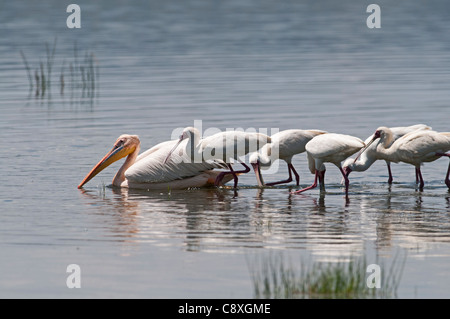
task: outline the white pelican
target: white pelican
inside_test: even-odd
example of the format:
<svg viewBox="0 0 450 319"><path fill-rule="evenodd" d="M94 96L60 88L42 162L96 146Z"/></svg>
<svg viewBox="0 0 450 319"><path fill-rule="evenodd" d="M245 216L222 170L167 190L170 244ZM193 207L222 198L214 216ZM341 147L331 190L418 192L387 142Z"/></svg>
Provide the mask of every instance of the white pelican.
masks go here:
<svg viewBox="0 0 450 319"><path fill-rule="evenodd" d="M315 136L311 141L306 144L306 148L309 166L311 173L315 174L315 179L312 185L303 189L294 192L292 193L297 194L316 187L318 178L321 179L321 189L323 184L325 169L324 163L329 162L335 164L341 172L345 181L345 192L347 197L348 195L349 181L341 166L341 162L361 149L365 146L365 143L360 139L356 137L347 135L332 133Z"/></svg>
<svg viewBox="0 0 450 319"><path fill-rule="evenodd" d="M224 163L230 170L222 172L217 176L215 183L216 186L220 185L226 175L232 175L234 180L234 188L237 188L238 180L238 175L249 172L250 168L243 162L239 158L251 152L255 152L267 143L270 143L271 139L266 134L240 131L230 131L220 132L207 137L201 138L200 133L195 127L186 127L183 131L178 142L167 156L166 161L182 141L187 140L193 141L194 146L187 150L192 159L206 163L211 161L215 162L219 161L220 165ZM234 171L231 164L232 160L236 160L243 165L245 169L240 171Z"/></svg>
<svg viewBox="0 0 450 319"><path fill-rule="evenodd" d="M271 142L264 145L259 152L255 152L250 156L249 160L253 167L259 187L267 186L271 186L279 184L288 183L292 181L292 173L295 175L297 187L299 184L300 178L292 163L292 159L294 155L305 152L305 146L310 140L316 136L327 132L319 130L309 130L292 129L281 131L271 136ZM288 179L276 182L264 183L261 173L260 166L271 166L276 159L282 159L287 163L289 175Z"/></svg>
<svg viewBox="0 0 450 319"><path fill-rule="evenodd" d="M376 148L379 157L385 160L396 163L401 162L407 163L415 166L416 170L416 175L419 179L419 188L423 189L424 183L420 168L420 165L426 162L431 162L436 160L442 156L450 156L450 155L445 153L450 150L450 133L444 132L441 133L429 130L416 131L409 133L394 141L394 134L388 127L379 127L375 132L372 139L360 153L363 154L368 147L376 140L379 139ZM449 173L447 172L445 183L450 189Z"/></svg>
<svg viewBox="0 0 450 319"><path fill-rule="evenodd" d="M173 156L171 161L165 161L167 156L178 140L173 140L160 143L146 151L138 156L140 148L140 141L138 136L125 134L120 136L116 141L112 150L105 155L83 180L77 187L80 188L100 172L114 162L122 158L127 157L124 163L115 176L112 182L113 186L144 189L183 189L191 187L197 187L210 186L214 185L217 177L222 172L212 170L215 168L227 168L223 163L213 162L189 163L181 158L177 155ZM227 178L223 180L224 184L233 178Z"/></svg>
<svg viewBox="0 0 450 319"><path fill-rule="evenodd" d="M344 161L343 169L347 176L347 178L352 171L359 171L357 172L365 171L377 160L381 159L379 154L376 149L377 145L373 144L366 149L366 151L355 161L354 159L350 158ZM405 127L394 127L390 128L393 134L394 141L406 134L414 131L423 130L431 130L431 127L424 124L419 124ZM392 184L393 178L390 165L390 161L386 160L389 178L387 183ZM368 144L373 138L373 134L367 138L364 143ZM415 177L418 183L418 176Z"/></svg>

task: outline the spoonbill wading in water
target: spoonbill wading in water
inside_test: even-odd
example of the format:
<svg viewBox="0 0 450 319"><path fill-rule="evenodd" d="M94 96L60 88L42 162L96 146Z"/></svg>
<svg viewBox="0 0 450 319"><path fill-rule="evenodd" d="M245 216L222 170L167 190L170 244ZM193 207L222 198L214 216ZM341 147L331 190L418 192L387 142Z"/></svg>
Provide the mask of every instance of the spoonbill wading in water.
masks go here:
<svg viewBox="0 0 450 319"><path fill-rule="evenodd" d="M297 187L299 185L300 179L299 175L296 171L292 163L292 159L294 155L305 152L305 146L311 139L318 135L328 133L320 130L309 130L291 129L289 130L284 130L271 136L271 143L266 144L257 152L252 153L249 160L254 169L257 181L259 187L276 185L286 183L290 183L292 180L292 173L295 175ZM283 159L287 164L289 175L288 179L276 182L264 183L260 168L263 166L271 166L276 159Z"/></svg>
<svg viewBox="0 0 450 319"><path fill-rule="evenodd" d="M185 140L189 140L193 141L193 146L190 158L202 162L218 161L222 166L224 162L230 171L222 171L217 177L215 181L216 186L223 184L223 179L228 175L232 175L234 182L234 188L237 188L238 182L238 174L248 173L251 169L239 158L251 152L255 152L271 140L270 136L260 133L246 132L237 130L220 132L207 137L201 138L200 133L195 127L186 127L183 131L177 143L167 156L166 161L170 158L179 144ZM234 159L244 166L244 170L239 171L235 171L231 165Z"/></svg>
<svg viewBox="0 0 450 319"><path fill-rule="evenodd" d="M427 130L417 131L409 133L398 139L393 142L394 136L393 131L386 127L379 127L375 132L372 139L360 153L363 154L370 145L379 138L376 149L379 157L385 160L396 163L401 162L407 163L415 166L417 176L419 180L419 188L422 190L424 186L424 181L422 176L420 167L423 163L434 161L443 156L450 157L446 152L450 150L450 132L438 132ZM450 182L449 178L450 170L450 163L445 180L446 185L450 188Z"/></svg>
<svg viewBox="0 0 450 319"><path fill-rule="evenodd" d="M356 161L352 157L345 160L343 165L343 169L347 176L348 177L351 172L354 171L360 172L365 171L377 160L382 159L380 155L381 154L376 151L377 145L376 143L369 146L366 150ZM405 127L394 127L390 128L393 134L393 138L392 142L403 136L408 133L415 131L422 130L431 130L431 127L424 124L419 124ZM386 163L388 171L388 182L390 185L393 181L393 178L391 170L391 162L386 159ZM364 143L368 144L373 138L373 134L367 138ZM418 177L416 174L416 181L418 184Z"/></svg>
<svg viewBox="0 0 450 319"><path fill-rule="evenodd" d="M188 163L184 162L175 154L169 162L166 159L170 151L178 142L178 140L173 140L160 143L139 155L140 145L140 141L138 135L129 135L125 134L120 136L116 141L111 151L106 154L92 169L78 186L80 189L91 179L111 164L120 159L126 157L124 164L119 169L112 182L113 186L120 187L143 189L184 189L192 187L214 186L217 176L221 174L221 171L215 171L214 168L228 168L223 163L215 162ZM225 184L233 178L226 178L222 180Z"/></svg>
<svg viewBox="0 0 450 319"><path fill-rule="evenodd" d="M325 167L324 163L328 162L332 163L338 167L345 180L345 193L347 198L348 196L349 181L341 166L341 162L363 148L365 144L362 140L356 137L348 135L332 133L326 133L328 134L319 135L315 137L309 142L306 145L309 167L311 173L315 175L314 183L310 186L300 190L292 192L294 194L298 194L310 189L317 187L318 178L321 185L321 190L324 190L324 181Z"/></svg>

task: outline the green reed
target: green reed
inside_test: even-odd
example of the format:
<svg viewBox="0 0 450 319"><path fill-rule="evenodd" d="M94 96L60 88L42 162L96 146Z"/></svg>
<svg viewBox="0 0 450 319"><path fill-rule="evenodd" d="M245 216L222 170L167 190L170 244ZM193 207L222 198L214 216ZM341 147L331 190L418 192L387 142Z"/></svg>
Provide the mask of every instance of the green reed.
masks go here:
<svg viewBox="0 0 450 319"><path fill-rule="evenodd" d="M381 288L369 288L366 281L370 274L367 270L368 263L366 257L351 257L349 261L327 262L314 262L307 264L301 261L299 267L295 268L282 257L273 255L251 265L250 273L252 278L255 298L274 299L308 298L347 299L380 298L397 298L397 290L403 270L405 259L399 261L398 256L394 258L390 268L378 263L381 269Z"/></svg>
<svg viewBox="0 0 450 319"><path fill-rule="evenodd" d="M82 90L83 96L92 97L95 91L98 87L99 73L99 69L97 61L94 54L86 51L84 54L84 58L80 58L80 53L76 42L74 46L72 61L66 64L66 59L63 59L58 80L54 82L52 73L55 65L56 39L55 39L51 48L49 43L45 43L46 59L44 63L41 59L36 67L31 67L29 61L21 49L20 53L28 78L30 93L35 89L35 96L49 96L52 83L59 83L59 91L62 96L66 88L66 83L73 94L76 89Z"/></svg>

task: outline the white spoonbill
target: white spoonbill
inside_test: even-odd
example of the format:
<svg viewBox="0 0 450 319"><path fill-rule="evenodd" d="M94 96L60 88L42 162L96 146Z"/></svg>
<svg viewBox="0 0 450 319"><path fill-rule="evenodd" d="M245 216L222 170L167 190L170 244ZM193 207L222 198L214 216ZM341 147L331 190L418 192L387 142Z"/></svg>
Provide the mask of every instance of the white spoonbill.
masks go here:
<svg viewBox="0 0 450 319"><path fill-rule="evenodd" d="M348 195L349 181L341 166L341 162L361 149L365 146L365 143L360 139L356 137L348 135L332 133L326 133L328 134L319 135L315 137L309 142L306 145L309 166L311 173L315 174L314 183L310 186L292 193L297 194L316 187L318 178L324 181L325 166L324 163L329 162L335 164L339 169L345 180L345 192L347 197Z"/></svg>
<svg viewBox="0 0 450 319"><path fill-rule="evenodd" d="M259 187L275 185L292 182L292 173L295 175L297 187L299 184L300 178L292 163L292 159L294 155L305 152L305 146L310 140L316 136L327 132L319 130L310 130L290 129L281 131L271 136L271 142L264 145L258 152L254 152L250 157L249 160L253 167ZM283 159L287 164L289 175L288 179L276 182L264 183L260 170L261 166L271 166L276 159Z"/></svg>
<svg viewBox="0 0 450 319"><path fill-rule="evenodd" d="M234 188L237 188L239 174L248 173L251 169L243 162L239 158L251 152L257 151L264 145L271 142L270 136L260 133L246 132L237 130L220 132L207 137L201 138L200 133L195 127L186 127L183 131L178 142L166 158L167 161L172 153L182 141L189 139L194 141L191 156L195 160L202 162L214 162L218 161L222 166L224 162L230 171L221 172L216 178L215 185L218 186L223 183L223 178L227 175L232 175L234 180ZM244 170L238 171L233 170L231 163L234 159L244 166Z"/></svg>
<svg viewBox="0 0 450 319"><path fill-rule="evenodd" d="M107 167L116 161L122 158L127 157L124 163L115 176L112 183L114 186L121 187L144 189L166 189L169 187L172 189L183 189L191 187L200 187L213 185L217 177L221 172L212 170L215 168L227 168L223 164L217 163L186 163L176 155L172 161L165 161L167 156L178 140L173 140L160 143L138 156L140 148L140 141L138 135L129 135L125 134L120 136L116 141L112 150L105 155L83 180L77 187L80 188L95 176ZM228 178L223 181L227 182L232 179Z"/></svg>
<svg viewBox="0 0 450 319"><path fill-rule="evenodd" d="M445 153L450 150L450 133L444 132L441 133L429 130L416 131L409 133L394 141L394 134L388 127L379 127L375 132L372 139L360 153L361 155L375 140L379 139L376 149L379 157L385 160L396 163L401 162L407 163L415 166L416 170L416 175L419 179L419 188L423 190L424 182L420 167L422 163L435 161L442 156L450 156L450 155ZM447 173L445 183L450 188L449 174Z"/></svg>
<svg viewBox="0 0 450 319"><path fill-rule="evenodd" d="M371 146L367 147L366 151L355 161L354 159L350 158L344 161L343 169L347 176L347 178L352 171L359 171L357 172L365 171L377 160L381 159L379 154L376 149L377 144L372 144ZM423 130L431 130L431 127L424 124L417 124L412 126L402 127L394 127L390 128L393 134L393 141L396 140L406 134L414 131ZM387 183L392 184L393 178L391 170L390 161L386 160L389 178ZM368 144L373 138L373 134L367 138L364 143ZM415 177L418 183L418 176Z"/></svg>

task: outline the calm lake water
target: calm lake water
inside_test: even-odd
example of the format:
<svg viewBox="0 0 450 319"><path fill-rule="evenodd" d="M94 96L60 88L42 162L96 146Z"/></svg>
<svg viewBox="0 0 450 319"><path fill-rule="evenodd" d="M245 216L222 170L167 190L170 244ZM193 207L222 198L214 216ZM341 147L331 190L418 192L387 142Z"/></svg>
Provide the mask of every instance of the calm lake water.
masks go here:
<svg viewBox="0 0 450 319"><path fill-rule="evenodd" d="M77 1L81 8L81 29L67 29L66 4L55 1L4 2L0 3L0 117L2 181L0 185L0 298L254 298L251 263L252 258L288 258L294 263L317 261L332 262L365 255L368 263L382 263L385 271L396 256L407 256L397 295L401 298L450 298L450 194L443 181L449 160L443 159L424 165L425 188L422 193L415 189L414 167L404 164L393 164L394 184L388 187L385 163L377 162L367 172L350 174L350 202L345 203L339 170L328 164L325 195L314 189L302 195L289 195L290 185L258 190L253 172L241 177L237 193L230 189L138 191L112 189L109 185L121 163L115 163L79 190L76 186L123 132L140 135L143 151L170 138L174 129L193 125L195 120L201 120L203 129L216 128L319 129L366 138L379 126L405 126L424 122L437 131L449 131L450 97L450 4L446 1L377 1L381 8L381 30L366 27L366 3L359 1L271 1L241 0L221 1ZM47 73L47 47L50 55L56 42L49 87L44 91L35 85L35 74ZM68 264L78 264L81 269L81 289L68 289L66 284ZM301 176L301 187L312 183L304 153L294 157L294 164ZM282 162L277 173L263 176L267 182L286 178L287 168ZM33 85L31 89L20 51L31 68ZM65 84L61 93L61 73Z"/></svg>

